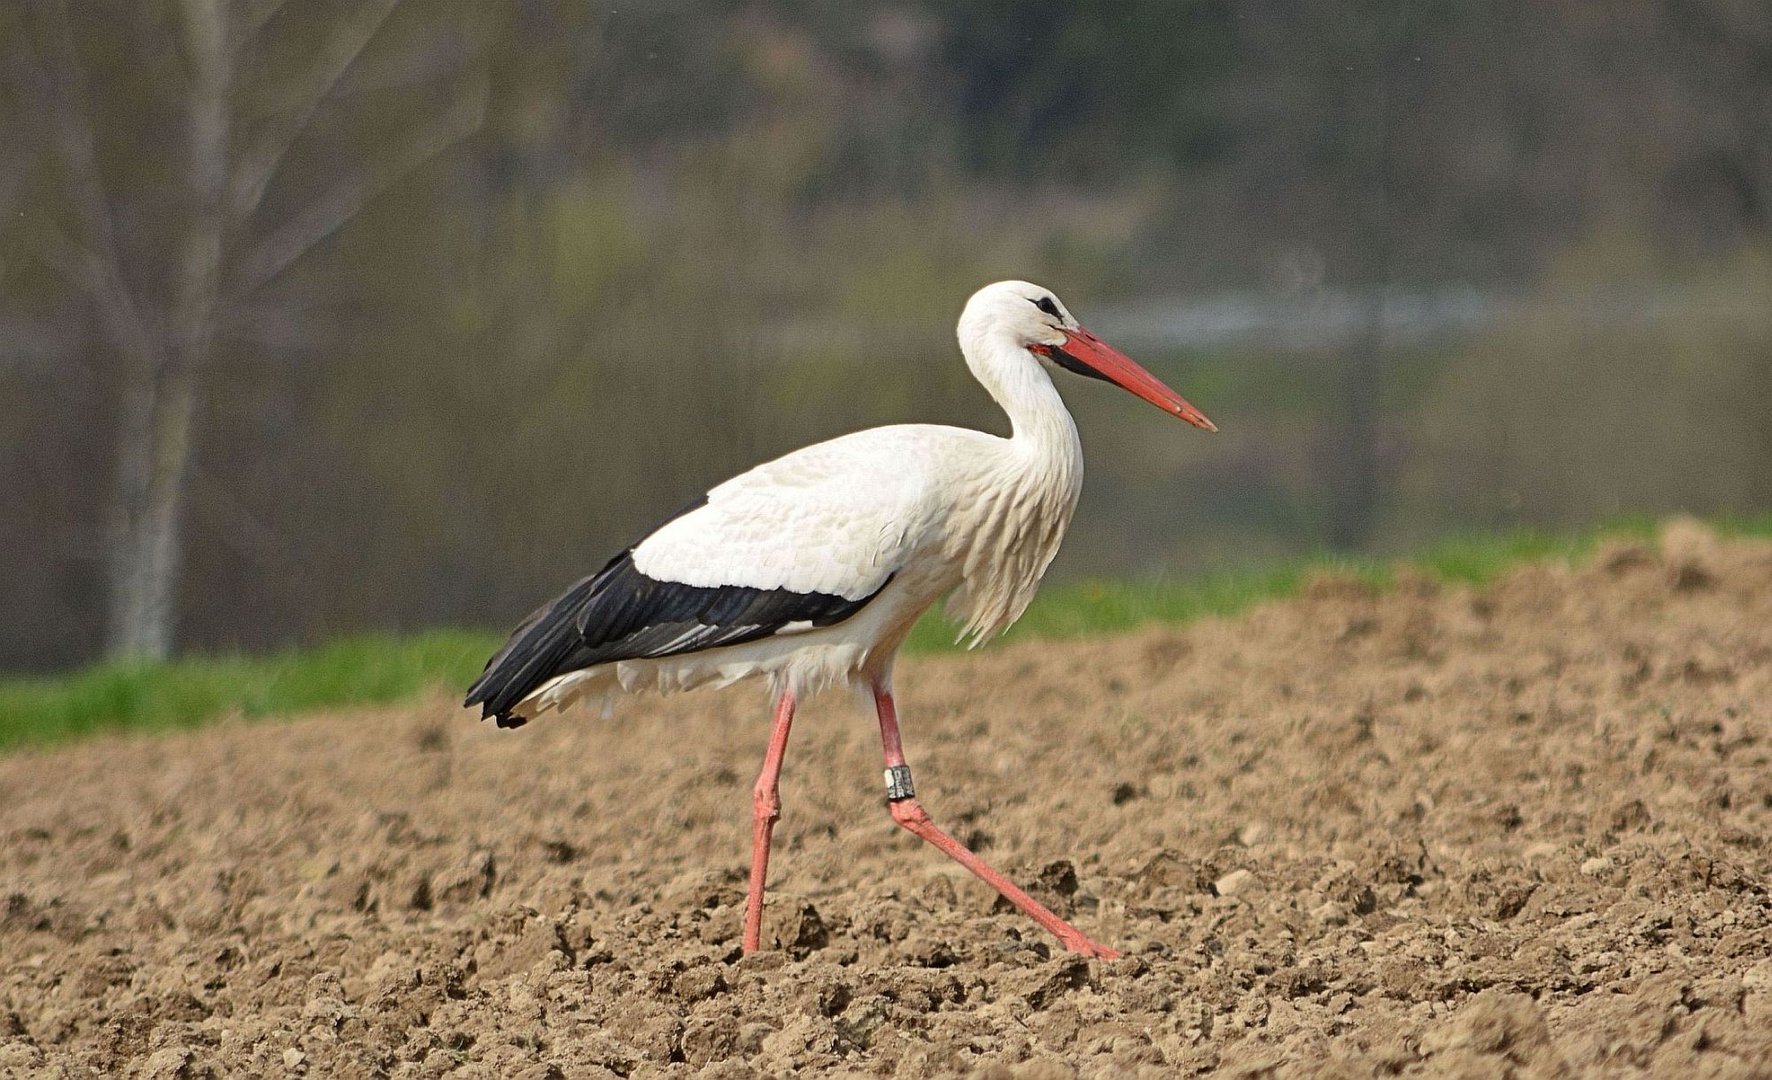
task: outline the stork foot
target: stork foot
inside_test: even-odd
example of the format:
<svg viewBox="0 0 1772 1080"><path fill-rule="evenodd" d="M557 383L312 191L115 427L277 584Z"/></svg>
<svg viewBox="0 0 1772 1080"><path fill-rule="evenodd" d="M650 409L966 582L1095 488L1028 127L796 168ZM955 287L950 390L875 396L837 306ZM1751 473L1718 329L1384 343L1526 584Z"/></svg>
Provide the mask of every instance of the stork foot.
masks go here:
<svg viewBox="0 0 1772 1080"><path fill-rule="evenodd" d="M1069 951L1103 959L1117 959L1121 954L1116 950L1097 943L1047 908L936 825L927 812L913 796L888 802L891 815L896 823L939 849L995 889L1005 898L1052 933Z"/></svg>

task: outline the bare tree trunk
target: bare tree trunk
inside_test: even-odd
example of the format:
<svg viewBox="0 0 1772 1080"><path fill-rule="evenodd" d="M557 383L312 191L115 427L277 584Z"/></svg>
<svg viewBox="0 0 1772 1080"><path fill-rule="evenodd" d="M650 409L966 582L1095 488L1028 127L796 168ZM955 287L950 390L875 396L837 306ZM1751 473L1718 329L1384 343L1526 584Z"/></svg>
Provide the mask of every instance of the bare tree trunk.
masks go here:
<svg viewBox="0 0 1772 1080"><path fill-rule="evenodd" d="M162 660L171 654L175 639L183 518L192 463L199 389L212 346L217 305L227 173L229 54L223 0L187 0L182 4L192 83L187 101L189 206L170 341L162 350L132 354L118 452L118 488L111 557L112 598L107 650L115 657Z"/></svg>
<svg viewBox="0 0 1772 1080"><path fill-rule="evenodd" d="M183 360L166 353L127 359L132 368L118 450L118 477L111 552L111 598L107 651L116 658L162 659L171 654L176 618L175 596L179 563L180 526L190 462L191 438L196 399L194 374Z"/></svg>
<svg viewBox="0 0 1772 1080"><path fill-rule="evenodd" d="M1370 542L1377 515L1381 488L1379 441L1380 402L1387 379L1386 334L1386 304L1392 268L1391 207L1391 146L1393 117L1392 54L1403 24L1401 18L1395 31L1380 30L1375 50L1375 87L1369 115L1364 117L1358 189L1363 212L1354 216L1361 232L1350 239L1357 266L1355 279L1366 298L1365 323L1353 348L1344 376L1336 476L1332 482L1328 541L1333 550L1359 550Z"/></svg>
<svg viewBox="0 0 1772 1080"><path fill-rule="evenodd" d="M174 259L152 279L172 281L170 297L131 281L112 223L113 208L98 167L96 109L87 93L67 0L36 0L38 44L23 54L22 78L50 120L55 149L69 177L68 196L82 227L77 239L47 220L39 224L37 241L49 263L88 296L120 360L121 404L108 544L109 598L106 651L114 658L161 659L171 655L175 640L187 493L195 467L196 428L218 331L255 294L362 212L374 199L438 154L480 128L489 92L484 79L474 79L449 109L350 168L332 187L274 229L254 220L287 155L401 0L365 0L330 36L313 70L292 80L255 141L237 140L231 99L235 54L284 4L277 0L242 6L238 27L229 17L230 0L178 0L186 136L180 199L165 211L183 226ZM224 242L261 234L230 263L223 292Z"/></svg>

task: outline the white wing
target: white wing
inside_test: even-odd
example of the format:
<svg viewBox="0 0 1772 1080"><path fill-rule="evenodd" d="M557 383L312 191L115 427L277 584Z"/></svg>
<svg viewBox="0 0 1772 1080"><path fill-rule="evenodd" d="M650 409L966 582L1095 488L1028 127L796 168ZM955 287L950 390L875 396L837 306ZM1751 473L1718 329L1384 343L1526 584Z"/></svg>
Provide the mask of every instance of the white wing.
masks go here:
<svg viewBox="0 0 1772 1080"><path fill-rule="evenodd" d="M855 601L876 593L939 528L946 508L940 496L936 449L955 430L925 425L905 425L867 430L808 447L759 466L711 490L704 505L665 524L633 549L634 567L652 579L699 586L743 586L832 595Z"/></svg>

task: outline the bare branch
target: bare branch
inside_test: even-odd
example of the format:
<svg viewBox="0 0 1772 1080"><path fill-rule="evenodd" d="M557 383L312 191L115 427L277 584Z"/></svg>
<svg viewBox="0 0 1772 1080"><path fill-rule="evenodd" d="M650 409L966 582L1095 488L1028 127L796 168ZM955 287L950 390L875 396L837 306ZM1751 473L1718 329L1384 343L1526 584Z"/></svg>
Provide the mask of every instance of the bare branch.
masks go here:
<svg viewBox="0 0 1772 1080"><path fill-rule="evenodd" d="M35 5L43 31L54 50L53 60L31 51L35 63L25 64L22 73L27 90L37 98L39 115L48 117L57 154L67 177L67 188L88 239L85 245L73 239L47 218L36 221L29 240L46 262L89 296L114 345L147 363L160 355L157 339L127 283L113 225L110 201L97 165L96 144L84 74L78 58L65 0L41 0Z"/></svg>
<svg viewBox="0 0 1772 1080"><path fill-rule="evenodd" d="M13 218L15 210L22 203L28 163L25 156L30 150L30 146L20 145L9 149L0 149L0 215L9 221ZM0 291L4 290L8 275L12 268L11 253L0 248Z"/></svg>
<svg viewBox="0 0 1772 1080"><path fill-rule="evenodd" d="M432 159L481 128L487 105L487 84L481 79L444 114L418 132L398 154L367 168L333 188L289 224L275 232L243 259L236 279L241 282L232 299L239 301L266 285L363 211L370 203Z"/></svg>
<svg viewBox="0 0 1772 1080"><path fill-rule="evenodd" d="M192 206L180 267L175 323L180 351L188 363L208 352L204 343L209 334L218 297L225 214L223 205L228 178L227 146L232 117L228 99L232 73L231 58L227 52L228 24L225 6L217 0L184 0L184 26L192 72L186 103L188 147L187 173Z"/></svg>
<svg viewBox="0 0 1772 1080"><path fill-rule="evenodd" d="M53 42L54 62L42 56L28 73L45 114L52 120L56 147L68 175L68 188L81 221L99 255L115 264L118 260L109 202L97 164L96 139L90 120L90 107L84 74L76 51L65 0L40 0L37 6L45 35Z"/></svg>
<svg viewBox="0 0 1772 1080"><path fill-rule="evenodd" d="M226 321L217 330L230 340L249 343L277 351L311 349L323 346L331 339L328 325L305 309L280 297L277 303L235 304L226 313ZM249 353L250 358L263 359L263 355L256 351Z"/></svg>
<svg viewBox="0 0 1772 1080"><path fill-rule="evenodd" d="M229 50L236 53L274 19L285 5L285 0L244 0L239 6L243 9L233 24L229 42Z"/></svg>
<svg viewBox="0 0 1772 1080"><path fill-rule="evenodd" d="M116 272L114 265L93 250L79 244L51 222L44 220L28 231L28 240L46 264L58 271L74 286L89 297L112 343L134 357L152 357L158 355L157 342L133 295Z"/></svg>
<svg viewBox="0 0 1772 1080"><path fill-rule="evenodd" d="M95 251L78 243L47 218L41 218L25 229L27 241L45 263L60 273L71 285L84 292L96 303L109 302L109 279L100 256Z"/></svg>
<svg viewBox="0 0 1772 1080"><path fill-rule="evenodd" d="M21 145L22 142L0 146L0 214L10 215L22 201L28 166L28 155L32 148L28 145Z"/></svg>
<svg viewBox="0 0 1772 1080"><path fill-rule="evenodd" d="M284 111L288 119L243 155L228 198L229 220L236 225L256 211L290 148L311 123L320 108L401 0L373 0L355 11L353 17L342 23L327 43L310 83L290 94Z"/></svg>
<svg viewBox="0 0 1772 1080"><path fill-rule="evenodd" d="M4 365L17 368L35 364L56 365L71 361L85 368L78 354L79 338L68 330L64 320L22 314L10 315L0 313L0 360ZM83 370L83 374L90 374L89 370Z"/></svg>

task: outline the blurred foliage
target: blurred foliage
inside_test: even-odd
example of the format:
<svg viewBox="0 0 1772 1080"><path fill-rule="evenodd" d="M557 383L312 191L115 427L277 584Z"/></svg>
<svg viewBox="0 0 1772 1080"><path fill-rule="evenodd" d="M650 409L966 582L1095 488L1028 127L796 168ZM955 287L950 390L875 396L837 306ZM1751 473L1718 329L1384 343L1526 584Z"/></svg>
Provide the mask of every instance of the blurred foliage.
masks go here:
<svg viewBox="0 0 1772 1080"><path fill-rule="evenodd" d="M1423 530L1454 520L1492 526L1531 522L1563 527L1640 507L1677 503L1748 515L1772 505L1772 306L1772 248L1754 247L1699 266L1661 266L1636 236L1610 236L1563 252L1510 324L1439 363L1440 378L1412 411L1415 467L1405 476L1393 513ZM1571 305L1568 297L1596 297L1613 314L1597 318L1593 305Z"/></svg>
<svg viewBox="0 0 1772 1080"><path fill-rule="evenodd" d="M1079 5L1047 0L836 5L800 0L663 0L635 5L399 0L296 133L260 211L230 229L229 249L249 252L467 88L485 87L486 120L476 136L407 170L370 205L244 303L206 380L192 483L180 639L201 648L251 648L434 625L506 625L709 485L762 458L866 424L913 420L1003 426L955 356L952 321L972 288L1007 276L1053 285L1087 321L1125 301L1175 304L1226 291L1316 311L1334 297L1469 285L1509 304L1501 326L1406 340L1375 314L1362 332L1307 342L1166 343L1133 351L1220 422L1224 435L1206 440L1096 385L1068 386L1090 455L1090 479L1059 577L1201 573L1307 553L1351 533L1366 552L1399 551L1456 528L1569 527L1626 511L1754 512L1772 504L1772 337L1765 306L1772 221L1772 8L1726 0L1662 0L1626 6L1222 0ZM23 0L0 9L0 114L12 118L0 158L0 490L14 509L0 524L14 570L0 577L0 667L50 668L93 657L100 641L117 393L112 348L51 256L76 198L34 88L54 51L54 12L66 12L127 273L153 298L173 279L185 70L170 0ZM295 119L288 90L335 53L342 30L375 6L336 0L231 0L242 37L234 115L239 154ZM1377 485L1369 514L1340 496L1356 479Z"/></svg>

